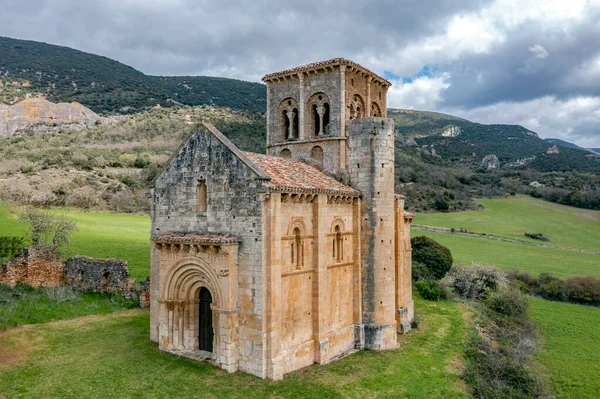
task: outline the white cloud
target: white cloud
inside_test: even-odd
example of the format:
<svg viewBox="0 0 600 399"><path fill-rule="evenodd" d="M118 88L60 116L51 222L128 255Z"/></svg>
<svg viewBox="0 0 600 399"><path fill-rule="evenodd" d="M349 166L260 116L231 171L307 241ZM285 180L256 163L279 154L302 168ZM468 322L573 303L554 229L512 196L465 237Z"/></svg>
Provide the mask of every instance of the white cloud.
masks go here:
<svg viewBox="0 0 600 399"><path fill-rule="evenodd" d="M442 92L450 87L449 81L451 76L448 72L435 77L422 76L415 79L410 82L405 83L400 80L391 81L393 84L388 92L388 107L393 108L424 109L433 109L439 105L441 101L441 96Z"/></svg>
<svg viewBox="0 0 600 399"><path fill-rule="evenodd" d="M541 45L537 44L533 46L528 49L534 54L535 58L539 59L543 59L547 58L549 54L548 51Z"/></svg>

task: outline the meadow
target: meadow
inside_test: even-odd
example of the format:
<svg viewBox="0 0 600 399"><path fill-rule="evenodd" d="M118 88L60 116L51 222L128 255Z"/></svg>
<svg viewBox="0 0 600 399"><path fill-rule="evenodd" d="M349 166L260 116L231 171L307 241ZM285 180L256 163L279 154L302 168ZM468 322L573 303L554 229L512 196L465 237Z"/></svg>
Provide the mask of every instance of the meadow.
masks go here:
<svg viewBox="0 0 600 399"><path fill-rule="evenodd" d="M517 269L536 276L543 272L549 272L563 278L574 276L589 275L600 277L600 256L571 251L575 249L600 251L600 212L580 209L551 203L527 197L479 201L487 208L483 211L440 214L417 214L414 224L460 229L506 237L528 240L522 235L526 232L542 233L551 239L552 248L499 241L491 239L413 230L412 235L427 235L451 249L455 262L464 264L479 263L494 265L505 270ZM530 313L541 335L541 349L533 366L560 399L597 398L600 391L600 345L600 308L544 300L532 298ZM533 244L540 243L530 239Z"/></svg>
<svg viewBox="0 0 600 399"><path fill-rule="evenodd" d="M209 364L194 362L161 352L148 339L148 312L127 310L107 315L95 315L70 319L82 314L104 313L123 308L121 303L114 308L88 309L81 313L67 311L38 321L71 319L7 329L0 337L0 392L8 397L50 396L55 397L315 397L323 398L358 397L468 398L468 390L459 378L462 367L464 344L472 333L471 310L456 302L432 302L417 300L416 308L421 318L419 329L401 338L401 350L382 353L361 352L327 366L315 366L293 373L280 382L265 381L240 373L229 375ZM512 198L500 200L481 200L487 210L479 212L417 215L415 225L462 228L472 231L525 240L523 232L542 233L551 239L552 248L473 237L413 230L413 235L427 234L452 250L456 263L487 263L507 270L518 269L535 275L548 271L560 277L583 275L600 276L600 256L573 250L597 251L596 244L600 235L600 213L543 202L532 198ZM542 336L541 349L533 366L560 398L595 398L600 390L598 379L600 359L600 308L531 299L531 315ZM149 217L85 212L66 212L79 226L69 252L104 258L113 257L128 260L132 276L143 279L149 274ZM0 235L24 235L27 229L5 208L0 208Z"/></svg>
<svg viewBox="0 0 600 399"><path fill-rule="evenodd" d="M600 251L600 246L598 240L600 236L600 211L589 210L561 205L530 197L512 197L505 199L485 199L477 200L486 208L481 211L426 214L419 214L415 221L416 225L427 225L459 229L463 228L469 231L492 234L512 238L527 240L533 243L544 243L539 241L524 237L524 233L541 233L551 241L546 244L560 247L581 249L592 251Z"/></svg>
<svg viewBox="0 0 600 399"><path fill-rule="evenodd" d="M468 308L458 303L417 301L422 328L400 338L400 350L381 352L363 351L328 365L310 367L291 374L282 381L267 381L242 373L231 375L207 363L199 363L160 351L149 340L149 312L142 310L129 310L105 316L90 316L76 319L16 328L0 333L0 392L7 397L116 398L130 397L165 398L197 397L210 398L234 397L239 398L353 398L376 397L445 398L469 398L465 386L459 378L463 345L470 333ZM8 364L3 360L14 359Z"/></svg>
<svg viewBox="0 0 600 399"><path fill-rule="evenodd" d="M75 222L78 230L74 233L70 247L66 251L65 257L76 255L82 255L99 258L114 258L126 260L129 268L130 276L138 279L144 279L149 275L150 253L150 220L148 216L71 211L55 210L64 214ZM19 221L16 212L11 212L7 207L0 205L0 236L25 236L28 228Z"/></svg>

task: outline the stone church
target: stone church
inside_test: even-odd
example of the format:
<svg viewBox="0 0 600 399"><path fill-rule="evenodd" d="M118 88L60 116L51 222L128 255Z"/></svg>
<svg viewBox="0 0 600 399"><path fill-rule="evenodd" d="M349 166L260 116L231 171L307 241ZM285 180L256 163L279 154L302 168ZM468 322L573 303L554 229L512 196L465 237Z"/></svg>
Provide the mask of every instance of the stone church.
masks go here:
<svg viewBox="0 0 600 399"><path fill-rule="evenodd" d="M386 117L386 97L390 82L352 61L337 58L266 75L263 79L267 87L267 155L242 152L210 124L200 124L194 135L182 148L153 186L151 274L151 338L161 349L193 358L207 358L229 372L242 371L264 378L281 379L287 373L317 363L324 364L360 349L385 350L397 348L397 334L408 330L414 314L411 287L410 215L404 211L404 197L394 193L394 122Z"/></svg>

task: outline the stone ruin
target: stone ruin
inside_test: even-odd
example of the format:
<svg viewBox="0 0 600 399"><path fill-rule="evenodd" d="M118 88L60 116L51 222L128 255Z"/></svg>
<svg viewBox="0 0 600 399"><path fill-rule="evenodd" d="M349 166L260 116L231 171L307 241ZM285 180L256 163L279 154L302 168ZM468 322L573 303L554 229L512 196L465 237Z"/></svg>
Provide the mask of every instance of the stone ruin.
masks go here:
<svg viewBox="0 0 600 399"><path fill-rule="evenodd" d="M117 293L133 298L143 307L149 306L150 300L149 289L150 283L149 279L137 282L129 276L127 261L115 259L96 259L84 256L75 256L64 262L55 254L34 247L30 247L25 249L10 262L0 265L0 284L6 284L13 287L19 282L34 287L47 287L63 285L67 285L78 291L86 292Z"/></svg>
<svg viewBox="0 0 600 399"><path fill-rule="evenodd" d="M130 286L130 278L126 261L115 259L96 259L84 256L75 256L65 261L64 268L65 283L78 291L93 292L111 292L116 293L126 292Z"/></svg>
<svg viewBox="0 0 600 399"><path fill-rule="evenodd" d="M56 254L39 249L31 247L25 249L17 256L8 263L0 265L0 283L4 283L14 287L18 282L26 284L33 287L40 287L55 286L64 284L63 262Z"/></svg>

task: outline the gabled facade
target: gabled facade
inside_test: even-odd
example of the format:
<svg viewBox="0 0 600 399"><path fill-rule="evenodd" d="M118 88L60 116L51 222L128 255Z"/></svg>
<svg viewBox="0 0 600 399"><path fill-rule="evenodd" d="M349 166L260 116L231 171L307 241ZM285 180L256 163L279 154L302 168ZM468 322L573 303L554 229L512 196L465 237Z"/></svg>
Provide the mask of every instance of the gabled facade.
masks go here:
<svg viewBox="0 0 600 399"><path fill-rule="evenodd" d="M413 217L404 212L404 198L394 194L394 149L393 122L383 117L388 82L355 63L341 58L266 75L268 98L267 121L268 155L241 152L213 126L203 123L155 183L152 195L151 339L158 342L160 349L195 358L208 358L229 372L244 371L264 378L281 379L284 374L315 363L326 363L358 349L386 350L397 347L397 332L408 330L413 317L409 224Z"/></svg>

